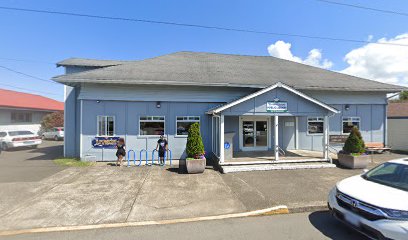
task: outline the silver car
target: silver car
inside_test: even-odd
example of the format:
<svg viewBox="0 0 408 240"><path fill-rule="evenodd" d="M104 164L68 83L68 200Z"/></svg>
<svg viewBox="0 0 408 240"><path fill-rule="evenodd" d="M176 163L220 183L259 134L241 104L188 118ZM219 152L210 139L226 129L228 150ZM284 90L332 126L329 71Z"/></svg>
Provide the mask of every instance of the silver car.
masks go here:
<svg viewBox="0 0 408 240"><path fill-rule="evenodd" d="M61 140L64 138L64 128L62 127L55 127L51 129L42 133L42 139L52 139L56 141Z"/></svg>

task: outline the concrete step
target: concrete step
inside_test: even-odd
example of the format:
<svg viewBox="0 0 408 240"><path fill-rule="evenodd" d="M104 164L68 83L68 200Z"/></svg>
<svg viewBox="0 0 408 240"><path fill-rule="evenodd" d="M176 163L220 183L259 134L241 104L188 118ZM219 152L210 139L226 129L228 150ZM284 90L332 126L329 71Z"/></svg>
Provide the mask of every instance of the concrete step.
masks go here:
<svg viewBox="0 0 408 240"><path fill-rule="evenodd" d="M315 169L328 168L332 168L336 167L336 165L325 162L319 162L317 163L302 163L280 164L263 164L241 165L222 165L220 166L222 174L223 173L241 172L252 171L258 171L281 170L285 170L308 169Z"/></svg>
<svg viewBox="0 0 408 240"><path fill-rule="evenodd" d="M220 165L225 166L245 165L249 165L268 164L266 165L273 164L293 163L327 163L328 161L322 159L316 158L311 158L307 159L286 159L275 161L276 160L271 160L251 161L240 161L228 160L228 162L220 163Z"/></svg>

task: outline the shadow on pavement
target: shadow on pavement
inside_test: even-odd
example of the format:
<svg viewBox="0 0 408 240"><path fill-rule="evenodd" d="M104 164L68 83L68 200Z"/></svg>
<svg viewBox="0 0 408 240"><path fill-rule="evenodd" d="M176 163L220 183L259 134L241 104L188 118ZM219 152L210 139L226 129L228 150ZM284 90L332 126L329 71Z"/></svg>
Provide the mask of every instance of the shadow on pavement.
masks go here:
<svg viewBox="0 0 408 240"><path fill-rule="evenodd" d="M312 212L309 216L309 220L312 225L323 234L330 239L341 240L345 239L350 240L364 240L369 239L364 236L350 228L344 225L340 222L335 219L330 215L329 211L318 211Z"/></svg>
<svg viewBox="0 0 408 240"><path fill-rule="evenodd" d="M32 153L40 153L41 155L34 157L29 158L26 160L53 160L59 157L63 156L63 145L58 145L56 146L40 147L36 149L33 149L29 152Z"/></svg>

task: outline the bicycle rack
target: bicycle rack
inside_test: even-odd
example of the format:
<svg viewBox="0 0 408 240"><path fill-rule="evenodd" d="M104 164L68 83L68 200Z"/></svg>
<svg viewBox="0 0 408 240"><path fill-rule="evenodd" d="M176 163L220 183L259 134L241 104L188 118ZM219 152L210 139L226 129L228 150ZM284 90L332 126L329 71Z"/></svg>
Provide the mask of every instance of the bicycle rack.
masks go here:
<svg viewBox="0 0 408 240"><path fill-rule="evenodd" d="M141 150L140 151L140 164L142 161L142 153L145 152L145 156L146 164L147 166L151 166L153 164L149 164L148 155L148 154L147 150L143 149Z"/></svg>
<svg viewBox="0 0 408 240"><path fill-rule="evenodd" d="M157 152L158 152L155 148L152 152L152 165L154 165L154 153ZM158 163L159 161L159 155L158 157Z"/></svg>
<svg viewBox="0 0 408 240"><path fill-rule="evenodd" d="M170 151L169 149L165 152L164 158L164 162L162 166L165 165L166 161L166 158L168 161L168 158L170 160L170 166L172 166L172 154L171 149ZM167 155L167 151L170 153ZM170 159L169 158L168 157L169 155Z"/></svg>
<svg viewBox="0 0 408 240"><path fill-rule="evenodd" d="M130 153L133 152L133 159L135 166L136 164L136 154L134 150L129 150L127 156L127 167L130 167Z"/></svg>

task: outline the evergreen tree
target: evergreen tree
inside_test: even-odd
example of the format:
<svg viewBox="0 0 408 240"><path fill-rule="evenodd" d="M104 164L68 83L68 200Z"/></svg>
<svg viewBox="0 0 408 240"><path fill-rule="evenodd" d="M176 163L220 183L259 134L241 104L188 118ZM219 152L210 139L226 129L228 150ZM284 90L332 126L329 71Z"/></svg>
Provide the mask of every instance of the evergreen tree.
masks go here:
<svg viewBox="0 0 408 240"><path fill-rule="evenodd" d="M353 127L344 145L343 150L344 151L347 153L364 153L365 151L365 144L363 140L360 132L357 127Z"/></svg>
<svg viewBox="0 0 408 240"><path fill-rule="evenodd" d="M198 123L193 123L190 127L188 133L188 135L186 149L187 156L190 158L195 158L200 156L204 154L205 152L204 147L200 133L200 124Z"/></svg>

